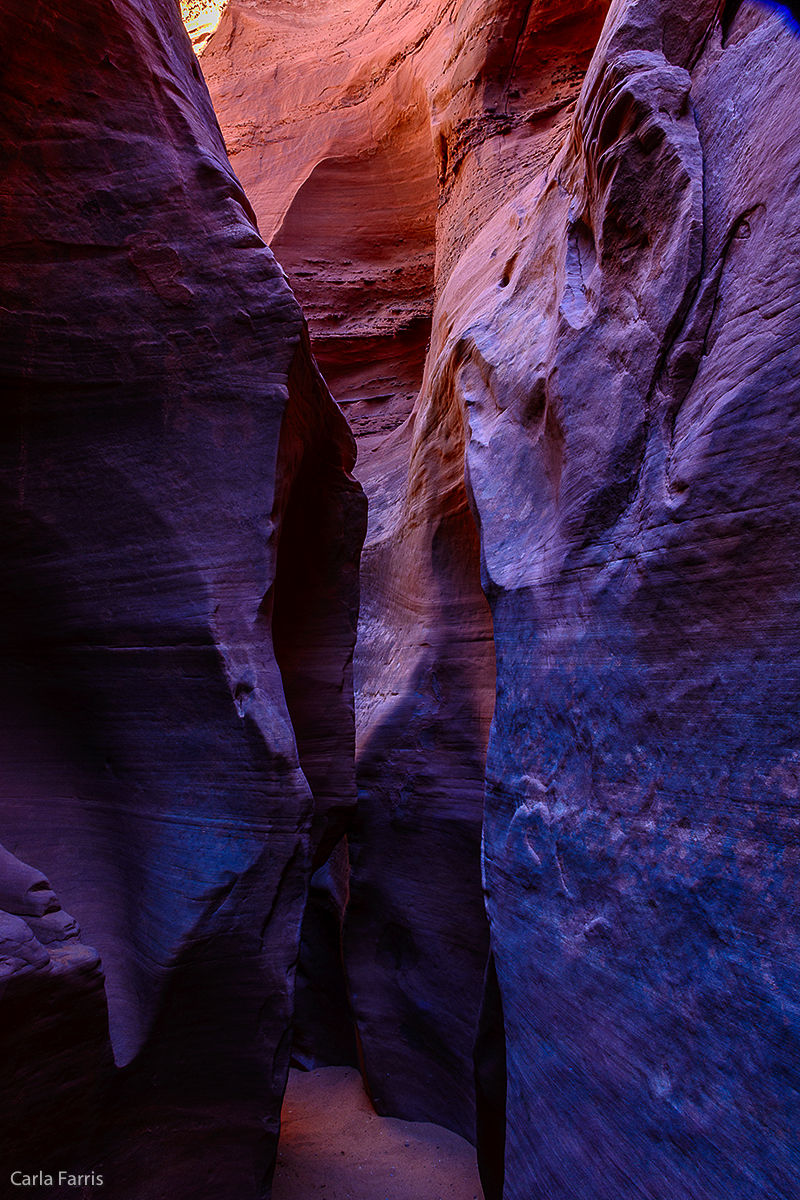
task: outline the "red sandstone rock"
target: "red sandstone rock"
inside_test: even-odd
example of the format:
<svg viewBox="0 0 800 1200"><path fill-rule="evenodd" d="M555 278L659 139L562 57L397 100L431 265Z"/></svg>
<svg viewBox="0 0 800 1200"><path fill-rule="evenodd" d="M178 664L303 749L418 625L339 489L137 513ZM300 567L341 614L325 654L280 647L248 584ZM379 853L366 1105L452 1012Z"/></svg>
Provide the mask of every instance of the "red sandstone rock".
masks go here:
<svg viewBox="0 0 800 1200"><path fill-rule="evenodd" d="M201 58L233 162L245 182L263 229L309 316L314 351L338 401L342 402L362 447L358 470L371 503L370 531L363 563L363 605L357 654L360 808L350 832L351 894L345 930L347 969L368 1080L379 1111L448 1124L466 1136L474 1137L472 1050L487 949L478 861L483 800L483 760L495 685L490 618L479 584L478 546L463 479L464 423L460 407L445 398L430 418L381 437L407 413L421 380L431 306L463 248L524 177L548 159L564 130L602 21L604 6L593 2L572 10L516 4L423 5L365 0L348 8L327 4L284 9L233 0Z"/></svg>
<svg viewBox="0 0 800 1200"><path fill-rule="evenodd" d="M103 957L120 1078L114 1119L132 1140L116 1158L119 1197L143 1169L172 1196L197 1195L197 1179L180 1176L179 1158L204 1124L215 1126L216 1198L262 1194L270 1169L288 1060L294 964L314 845L336 841L354 800L351 662L364 499L350 475L353 439L311 361L300 309L254 226L249 205L229 167L212 109L176 5L144 0L119 5L27 6L14 0L0 16L5 54L0 112L6 166L0 191L0 257L4 330L2 349L2 725L5 755L0 806L4 842L44 869Z"/></svg>
<svg viewBox="0 0 800 1200"><path fill-rule="evenodd" d="M489 759L485 870L500 995L489 996L480 1044L491 1059L502 1001L508 1045L507 1200L552 1197L785 1197L799 1191L793 1152L800 1039L793 1001L797 939L794 852L797 605L795 601L797 416L796 121L791 91L798 45L780 18L752 5L617 0L601 35L605 6L385 3L276 14L267 5L235 3L203 57L230 147L272 235L286 216L285 254L309 269L295 285L323 317L368 342L376 310L366 308L307 217L312 192L333 243L345 242L345 192L330 162L355 164L394 137L402 109L425 110L438 183L432 340L420 397L409 425L369 448L359 468L373 502L358 664L363 801L356 829L350 938L355 1008L366 1030L410 1043L407 1012L444 1011L435 971L419 946L446 852L419 852L447 783L436 715L463 733L461 759L480 761L480 704L490 673L459 645L457 612L486 638L463 499L465 479L480 537L481 568L497 641L498 701ZM443 1056L420 1038L389 1103L402 1104ZM447 706L437 669L456 660L461 716ZM477 814L478 777L453 790ZM496 1064L486 1071L488 1106L497 1109ZM500 1196L497 1171L486 1194Z"/></svg>
<svg viewBox="0 0 800 1200"><path fill-rule="evenodd" d="M415 44L430 37L443 8L392 4L381 11L372 0L344 9L330 2L279 10L268 4L230 2L201 58L233 164L244 179L260 223L308 317L314 351L337 400L347 406L356 430L384 431L396 427L409 412L420 383L432 308L437 187L427 101L415 54Z"/></svg>
<svg viewBox="0 0 800 1200"><path fill-rule="evenodd" d="M434 292L486 218L513 194L520 178L545 163L556 145L599 32L606 4L592 0L570 7L487 0L457 6L438 0L423 5L401 0L361 0L345 8L327 1L278 9L262 0L228 0L217 31L202 51L202 63L232 162L245 185L262 227L308 316L316 356L337 400L345 405L356 434L387 432L407 416L421 381Z"/></svg>

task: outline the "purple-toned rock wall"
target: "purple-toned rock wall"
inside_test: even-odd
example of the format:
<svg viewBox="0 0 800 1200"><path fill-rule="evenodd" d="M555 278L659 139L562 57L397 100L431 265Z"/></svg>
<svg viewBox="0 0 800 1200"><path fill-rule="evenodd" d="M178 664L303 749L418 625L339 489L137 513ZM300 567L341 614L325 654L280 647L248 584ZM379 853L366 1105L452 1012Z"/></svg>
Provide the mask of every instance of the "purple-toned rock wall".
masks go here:
<svg viewBox="0 0 800 1200"><path fill-rule="evenodd" d="M313 332L361 437L360 475L370 499L358 648L353 658L364 497L351 477L353 442L316 369L299 306L253 225L173 3L90 1L70 12L9 2L0 20L7 51L0 116L9 153L2 183L2 732L0 895L0 1017L23 1030L10 1080L43 1132L62 1095L106 1131L91 1153L113 1179L114 1200L197 1195L199 1171L216 1200L267 1194L293 1021L298 1062L359 1061L378 1110L476 1131L486 1200L786 1200L799 1194L798 843L798 347L800 144L794 95L800 42L785 16L750 2L615 0L612 4L475 0L457 7L383 0L289 8L232 0L204 53L235 161L309 302ZM54 899L54 889L102 956L117 1069L110 1064L100 967Z"/></svg>
<svg viewBox="0 0 800 1200"><path fill-rule="evenodd" d="M80 942L81 931L75 919L63 910L46 877L0 846L0 1061L3 1065L0 1087L0 1167L7 1183L11 1172L23 1165L40 1171L56 1159L63 1165L78 1156L90 1161L93 1141L98 1130L102 1100L114 1071L103 977L98 952Z"/></svg>
<svg viewBox="0 0 800 1200"><path fill-rule="evenodd" d="M800 1188L796 1143L800 1062L798 1009L798 590L798 262L800 150L794 94L800 43L778 16L747 4L721 22L715 5L626 0L613 4L562 151L482 233L454 273L440 306L459 315L434 324L438 355L452 364L469 417L468 480L480 527L483 580L492 608L498 668L497 701L488 757L484 873L507 1043L506 1200L542 1195L575 1200L788 1197Z"/></svg>
<svg viewBox="0 0 800 1200"><path fill-rule="evenodd" d="M129 1142L117 1164L114 1195L141 1197L141 1175L151 1173L171 1195L197 1195L193 1153L212 1159L215 1197L261 1195L269 1175L289 1054L294 969L314 844L333 841L354 798L351 666L358 596L357 563L364 518L363 496L349 473L354 457L351 434L312 362L300 309L254 224L253 214L230 168L210 102L176 4L156 0L33 7L11 0L0 15L4 55L0 120L6 157L0 196L2 315L2 582L2 842L44 870L102 958L117 1063L116 1114ZM204 1146L199 1114L229 1131Z"/></svg>

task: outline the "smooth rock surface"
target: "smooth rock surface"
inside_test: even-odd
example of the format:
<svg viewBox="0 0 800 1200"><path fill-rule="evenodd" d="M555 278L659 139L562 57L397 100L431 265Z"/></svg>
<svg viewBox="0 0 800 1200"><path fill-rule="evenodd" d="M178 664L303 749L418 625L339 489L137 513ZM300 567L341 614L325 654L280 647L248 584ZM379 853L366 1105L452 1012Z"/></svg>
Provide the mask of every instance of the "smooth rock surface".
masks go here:
<svg viewBox="0 0 800 1200"><path fill-rule="evenodd" d="M23 862L0 845L0 907L7 912L29 917L41 918L60 909L60 905L45 876Z"/></svg>
<svg viewBox="0 0 800 1200"><path fill-rule="evenodd" d="M349 473L354 457L351 435L312 362L300 308L255 227L251 210L232 171L177 4L143 0L118 5L28 6L13 0L0 15L5 54L0 122L7 166L0 188L0 267L3 299L2 408L1 720L4 762L0 807L4 842L45 871L103 958L116 1060L125 1066L108 1109L122 1145L148 1130L147 1171L153 1188L195 1196L197 1183L182 1174L168 1131L198 1112L215 1124L220 1178L215 1197L263 1195L268 1183L289 1056L293 982L302 914L315 846L335 843L354 799L351 665L357 605L357 561L364 520L363 496Z"/></svg>
<svg viewBox="0 0 800 1200"><path fill-rule="evenodd" d="M489 612L480 588L478 542L464 484L464 415L440 380L436 410L402 425L422 380L432 303L471 238L526 177L548 161L565 130L606 9L601 2L564 6L490 3L412 5L403 0L285 6L231 0L201 59L228 147L273 248L309 314L313 349L360 442L358 473L370 498L370 526L362 567L362 613L356 658L360 812L348 835L352 876L344 934L346 967L369 1086L379 1112L439 1122L475 1138L472 1051L488 947L479 871L485 749L494 695L494 657ZM325 1061L315 1019L316 1057L302 1033L307 1063ZM335 986L328 972L314 984L306 971L312 990ZM319 945L319 929L309 926L305 943ZM339 1017L328 1040L342 1045Z"/></svg>
<svg viewBox="0 0 800 1200"><path fill-rule="evenodd" d="M337 400L346 406L357 431L384 432L398 426L409 412L421 380L432 307L437 186L425 92L414 55L416 43L430 36L442 8L393 3L387 10L371 0L345 6L328 3L282 6L231 0L201 59L233 164L245 184L261 226L308 317L314 353Z"/></svg>
<svg viewBox="0 0 800 1200"><path fill-rule="evenodd" d="M333 1028L347 1056L348 1005L355 1014L366 1078L378 1109L437 1120L472 1136L474 1096L486 1200L721 1200L786 1200L800 1192L796 1146L799 1113L797 711L798 215L797 42L783 18L755 5L622 0L606 5L362 2L285 7L233 0L204 54L232 151L312 311L314 337L363 439L362 477L372 503L358 659L360 812L353 821L351 661L362 506L351 479L351 441L313 366L298 307L248 217L174 7L141 0L115 11L5 8L4 138L14 151L3 184L3 538L3 841L46 873L11 891L41 905L49 878L105 956L117 1053L130 1061L108 1104L118 1138L103 1157L117 1200L210 1193L221 1200L267 1192L288 1057L294 963L304 977L308 1062ZM101 1077L107 1045L97 956L72 938L47 948L17 912L4 925L19 1010L7 1029L46 1027L29 1016L60 962L74 961L76 1027L63 1043L68 1059L92 1038ZM63 1086L40 1080L24 1045L17 1074L32 1112L59 1112ZM483 866L492 952L483 915L478 856L486 735L497 695L488 756ZM299 946L306 882L315 866L313 922ZM53 1045L70 1007L53 999ZM336 1006L324 1017L325 982L337 976ZM344 911L345 985L337 951Z"/></svg>

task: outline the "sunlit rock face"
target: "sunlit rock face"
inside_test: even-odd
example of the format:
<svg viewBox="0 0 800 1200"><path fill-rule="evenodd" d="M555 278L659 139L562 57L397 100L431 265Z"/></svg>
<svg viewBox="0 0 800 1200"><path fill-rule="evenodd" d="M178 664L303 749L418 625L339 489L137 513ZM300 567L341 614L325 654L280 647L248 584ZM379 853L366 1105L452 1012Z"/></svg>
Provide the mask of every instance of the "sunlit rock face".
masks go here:
<svg viewBox="0 0 800 1200"><path fill-rule="evenodd" d="M181 15L185 26L189 35L196 53L201 53L211 35L219 23L226 0L180 0Z"/></svg>
<svg viewBox="0 0 800 1200"><path fill-rule="evenodd" d="M293 980L305 894L315 848L334 845L354 802L351 662L357 605L357 559L364 521L363 494L348 473L354 458L351 434L313 364L299 306L255 227L248 203L229 166L210 102L176 5L138 0L125 5L4 6L2 234L0 252L4 312L2 434L2 840L16 856L42 869L103 959L118 1077L116 1126L134 1139L118 1162L115 1196L141 1196L142 1172L172 1195L197 1195L192 1154L211 1159L215 1197L261 1195L267 1185L289 1052ZM197 1111L224 1131L203 1142Z"/></svg>

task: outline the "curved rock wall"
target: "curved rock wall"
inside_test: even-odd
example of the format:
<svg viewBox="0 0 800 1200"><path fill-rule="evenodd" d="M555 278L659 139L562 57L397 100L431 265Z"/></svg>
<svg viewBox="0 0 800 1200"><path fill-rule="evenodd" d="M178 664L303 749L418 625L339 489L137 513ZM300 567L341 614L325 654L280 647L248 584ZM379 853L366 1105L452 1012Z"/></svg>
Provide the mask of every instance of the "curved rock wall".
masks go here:
<svg viewBox="0 0 800 1200"><path fill-rule="evenodd" d="M231 149L273 230L286 218L286 256L308 254L308 303L318 287L346 325L353 293L334 290L305 196L337 209L334 167L376 154L414 96L415 128L427 122L438 189L431 342L413 417L381 442L354 408L372 514L364 565L364 607L357 663L361 805L351 834L352 888L345 933L353 1000L375 1100L396 1112L425 1111L464 1129L469 1111L444 1097L443 1079L464 1079L466 1022L454 1021L443 984L448 972L474 1015L479 939L457 949L445 889L471 914L483 733L493 685L487 652L494 629L498 697L488 757L484 874L498 984L490 965L477 1062L486 1196L500 1196L502 1014L507 1042L506 1200L542 1195L573 1197L794 1195L798 1182L791 1147L797 1084L795 847L796 606L793 587L796 439L796 122L790 97L799 45L783 18L755 5L626 0L593 4L353 5L346 14L324 4L278 13L255 1L235 0L203 59ZM476 588L477 546L492 628ZM450 819L458 808L465 832L463 858ZM445 1014L455 1038L437 1042L437 1020ZM362 306L364 352L374 313Z"/></svg>
<svg viewBox="0 0 800 1200"><path fill-rule="evenodd" d="M400 425L422 381L430 307L477 231L563 138L606 8L595 1L565 13L560 6L494 3L415 5L364 0L346 11L329 3L289 8L232 0L201 59L230 151L278 257L309 314L313 348L337 399L344 405L360 446L358 473L370 498L370 526L362 564L362 611L356 662L360 811L348 834L351 877L344 941L346 965L366 1076L378 1111L441 1122L475 1137L472 1049L488 948L479 870L485 751L495 687L491 620L479 583L479 545L464 483L465 418L450 374L424 382L424 402L410 422ZM306 1033L297 1031L304 1062L325 1061L321 1043L313 1054ZM328 1033L329 1051L343 1043L339 1017ZM319 931L308 927L306 940L319 947Z"/></svg>
<svg viewBox="0 0 800 1200"><path fill-rule="evenodd" d="M231 0L203 56L235 160L312 316L311 336L362 437L361 475L371 500L357 682L360 807L353 817L351 665L363 512L349 433L315 368L300 312L233 176L175 4L122 0L113 11L91 1L76 13L6 4L0 23L9 49L0 118L10 154L2 188L3 349L3 839L13 853L0 863L5 972L19 977L0 1002L39 1007L30 1054L42 1063L54 1029L89 1049L92 1062L71 1095L90 1108L110 1067L97 962L88 949L56 1002L47 913L14 912L22 881L47 910L49 891L15 856L42 867L103 957L118 1062L105 1109L122 1138L104 1146L118 1200L141 1200L145 1186L195 1196L199 1169L219 1200L267 1192L289 1049L295 962L303 979L298 1053L313 1063L325 1038L352 1060L351 1010L367 1082L379 1109L472 1131L474 1035L479 1148L487 1200L627 1200L633 1190L656 1200L784 1200L798 1191L797 851L796 588L798 138L793 94L800 44L781 17L751 4L622 0L582 5L387 0L278 10L260 0ZM483 837L484 916L479 857L485 749L493 703ZM317 867L303 947L298 942L310 874Z"/></svg>
<svg viewBox="0 0 800 1200"><path fill-rule="evenodd" d="M229 166L210 102L176 4L139 0L109 6L90 1L66 12L54 5L5 4L0 22L6 53L0 121L7 152L2 191L2 481L2 840L45 870L103 958L116 1060L127 1065L115 1082L116 1121L129 1139L123 1150L110 1149L116 1196L140 1196L144 1171L172 1195L197 1194L194 1155L211 1165L216 1197L262 1194L270 1171L288 1059L299 930L315 844L334 841L354 797L351 669L364 498L349 473L354 458L351 435L312 363L300 308L256 229L251 209ZM197 1112L223 1131L204 1142ZM297 603L310 585L326 607Z"/></svg>
<svg viewBox="0 0 800 1200"><path fill-rule="evenodd" d="M798 1027L795 1009L797 925L795 741L797 601L790 574L799 553L792 514L797 474L796 258L798 143L791 91L800 45L779 18L748 4L722 27L714 4L672 6L628 0L613 5L562 151L481 233L454 271L434 321L432 354L470 415L466 470L480 528L483 582L492 607L498 666L497 702L488 758L484 872L509 1056L505 1200L532 1196L627 1197L787 1196L798 1190L791 1131L797 1124Z"/></svg>
<svg viewBox="0 0 800 1200"><path fill-rule="evenodd" d="M472 1139L474 1135L472 1046L488 946L479 864L485 746L493 701L494 659L488 610L479 587L477 538L463 483L464 428L452 396L446 396L434 422L398 432L393 453L401 452L406 484L391 511L378 500L385 480L377 471L367 485L371 506L371 526L362 563L363 604L356 661L359 805L349 836L352 868L350 900L345 923L345 960L369 1085L378 1111L443 1124ZM391 469L395 461L388 455L381 461Z"/></svg>
<svg viewBox="0 0 800 1200"><path fill-rule="evenodd" d="M429 39L440 15L423 6L394 5L374 17L372 0L346 8L327 2L277 9L270 4L233 1L226 8L217 31L201 59L233 163L245 183L262 227L307 315L315 354L337 400L346 407L355 432L386 434L407 417L420 384L432 309L437 186L425 89L416 69L415 47Z"/></svg>

